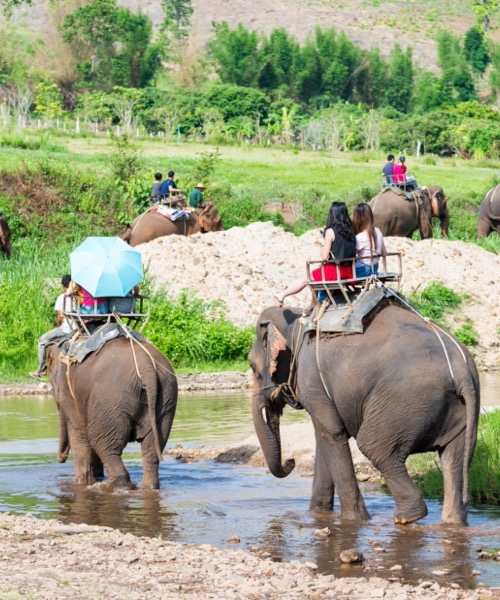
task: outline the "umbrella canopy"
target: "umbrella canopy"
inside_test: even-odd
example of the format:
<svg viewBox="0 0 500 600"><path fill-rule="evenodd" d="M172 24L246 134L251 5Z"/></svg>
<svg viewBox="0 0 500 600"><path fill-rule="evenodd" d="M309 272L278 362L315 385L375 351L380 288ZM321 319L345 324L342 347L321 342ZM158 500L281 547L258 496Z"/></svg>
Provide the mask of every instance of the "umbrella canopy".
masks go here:
<svg viewBox="0 0 500 600"><path fill-rule="evenodd" d="M138 283L143 279L142 255L118 237L89 237L70 254L71 274L73 280L95 297L118 296L125 296Z"/></svg>

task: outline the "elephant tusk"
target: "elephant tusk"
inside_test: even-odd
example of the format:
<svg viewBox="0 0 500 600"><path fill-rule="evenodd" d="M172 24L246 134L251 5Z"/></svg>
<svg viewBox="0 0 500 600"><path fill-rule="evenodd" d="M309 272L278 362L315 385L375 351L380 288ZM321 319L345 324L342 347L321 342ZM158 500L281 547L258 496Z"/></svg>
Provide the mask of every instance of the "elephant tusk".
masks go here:
<svg viewBox="0 0 500 600"><path fill-rule="evenodd" d="M262 416L263 421L267 424L267 415L265 407L264 406L261 410Z"/></svg>

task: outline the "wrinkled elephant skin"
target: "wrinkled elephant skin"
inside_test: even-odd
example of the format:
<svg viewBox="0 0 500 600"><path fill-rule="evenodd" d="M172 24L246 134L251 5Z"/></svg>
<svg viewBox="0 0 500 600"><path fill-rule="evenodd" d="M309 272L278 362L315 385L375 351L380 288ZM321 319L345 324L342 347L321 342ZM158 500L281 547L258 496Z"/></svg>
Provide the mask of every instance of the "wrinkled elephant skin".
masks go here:
<svg viewBox="0 0 500 600"><path fill-rule="evenodd" d="M381 473L385 479L396 503L395 523L409 523L426 516L427 508L421 494L406 470L405 461L410 454L435 450L439 452L443 473L445 494L442 517L444 523L466 524L468 469L475 446L479 408L479 383L477 370L467 349L455 340L440 332L441 341L435 331L419 315L395 305L387 304L376 314L362 334L329 336L322 337L317 348L315 332L308 333L301 344L300 309L274 307L263 310L256 328L256 340L248 358L255 378L252 400L254 424L269 469L276 477L285 477L294 466L290 461L282 462L279 424L286 397L291 395L289 383L296 394L296 399L310 414L315 429L316 451L311 508L315 510L333 510L334 490L338 494L342 518L360 521L369 517L356 480L348 439L354 436L361 451ZM443 344L450 361L450 370Z"/></svg>
<svg viewBox="0 0 500 600"><path fill-rule="evenodd" d="M432 218L438 218L440 222L441 232L444 237L448 236L449 220L447 199L442 188L439 186L421 187L419 198L415 200L408 200L405 196L390 190L386 190L375 197L369 203L373 211L375 224L381 231L384 236L412 237L413 232L418 230L422 239L433 238Z"/></svg>
<svg viewBox="0 0 500 600"><path fill-rule="evenodd" d="M128 227L123 236L124 241L128 242L132 246L148 242L159 237L170 235L192 235L200 232L204 233L223 230L221 218L215 207L211 204L208 204L203 208L196 209L192 211L188 220L179 219L175 221L171 221L167 218L155 212L149 212L145 213L139 217Z"/></svg>
<svg viewBox="0 0 500 600"><path fill-rule="evenodd" d="M71 448L76 483L90 485L102 478L105 470L113 487L131 487L131 481L121 457L123 450L128 443L134 441L140 442L143 467L142 487L149 489L159 489L158 465L169 436L177 404L177 380L169 361L150 343L134 344L132 349L131 341L123 336L107 342L99 351L86 357L82 363L67 364L56 344L47 347L47 363L55 401L58 408L60 429L58 459L60 463L65 461Z"/></svg>
<svg viewBox="0 0 500 600"><path fill-rule="evenodd" d="M499 184L487 193L480 206L478 216L478 224L477 233L478 237L485 237L493 232L500 233L500 184Z"/></svg>

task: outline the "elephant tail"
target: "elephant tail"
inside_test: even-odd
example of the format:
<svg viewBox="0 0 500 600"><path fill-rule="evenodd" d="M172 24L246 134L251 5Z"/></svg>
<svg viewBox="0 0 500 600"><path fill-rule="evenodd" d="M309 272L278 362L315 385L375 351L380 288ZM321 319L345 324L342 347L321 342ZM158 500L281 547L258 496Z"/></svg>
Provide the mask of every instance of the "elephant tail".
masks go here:
<svg viewBox="0 0 500 600"><path fill-rule="evenodd" d="M463 495L462 499L464 506L468 504L468 473L475 449L477 438L477 428L480 407L479 382L478 377L474 378L470 365L468 365L468 371L467 375L462 382L458 391L465 403L466 411L466 431L464 455L463 468Z"/></svg>
<svg viewBox="0 0 500 600"><path fill-rule="evenodd" d="M157 412L156 408L158 393L158 379L156 370L151 378L150 376L147 381L143 385L147 395L148 411L150 418L155 448L159 461L163 460L162 452L159 437L157 418Z"/></svg>
<svg viewBox="0 0 500 600"><path fill-rule="evenodd" d="M154 445L159 461L163 461L162 451L160 443L158 428L157 413L158 385L158 375L155 360L148 350L143 344L139 344L144 353L149 357L147 368L139 368L135 351L135 344L131 340L131 345L137 373L142 382L142 386L146 393L147 399L148 412L150 419L153 436Z"/></svg>

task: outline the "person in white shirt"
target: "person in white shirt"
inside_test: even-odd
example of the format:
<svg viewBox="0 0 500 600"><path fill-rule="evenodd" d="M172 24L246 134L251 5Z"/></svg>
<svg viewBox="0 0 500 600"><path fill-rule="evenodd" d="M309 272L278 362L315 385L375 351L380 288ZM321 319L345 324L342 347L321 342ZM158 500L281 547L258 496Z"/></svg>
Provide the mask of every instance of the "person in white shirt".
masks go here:
<svg viewBox="0 0 500 600"><path fill-rule="evenodd" d="M386 251L381 231L375 226L371 207L366 203L360 203L355 207L352 219L354 231L356 235L356 277L367 277L373 274L378 274L378 269L379 257L385 255Z"/></svg>
<svg viewBox="0 0 500 600"><path fill-rule="evenodd" d="M71 275L64 275L61 280L61 284L63 291L56 300L54 307L56 314L56 321L57 327L47 332L40 337L38 341L38 367L36 371L29 373L29 376L38 379L47 374L45 358L45 350L48 345L56 339L70 338L74 332L73 330L75 327L72 321L64 317L64 312L70 310L69 304L71 300L66 294L71 280Z"/></svg>

